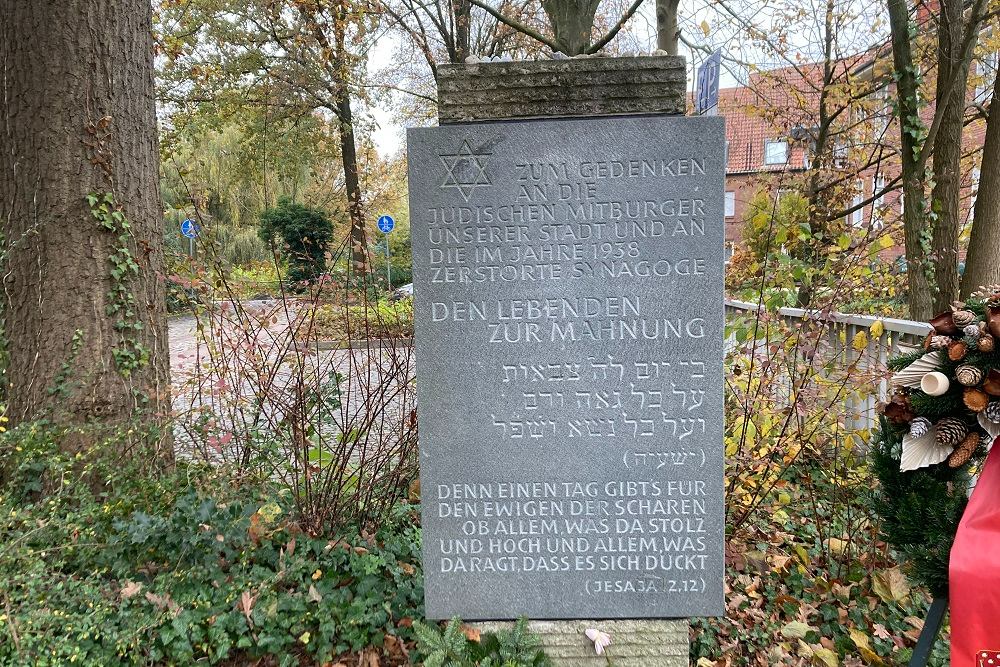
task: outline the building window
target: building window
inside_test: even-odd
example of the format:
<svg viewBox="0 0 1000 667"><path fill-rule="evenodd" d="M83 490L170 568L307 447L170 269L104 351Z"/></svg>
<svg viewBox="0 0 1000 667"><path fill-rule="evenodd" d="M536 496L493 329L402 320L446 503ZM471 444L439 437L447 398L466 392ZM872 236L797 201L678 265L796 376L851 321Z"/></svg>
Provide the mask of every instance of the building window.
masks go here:
<svg viewBox="0 0 1000 667"><path fill-rule="evenodd" d="M788 142L783 140L769 140L765 142L764 159L765 165L783 165L788 163Z"/></svg>
<svg viewBox="0 0 1000 667"><path fill-rule="evenodd" d="M864 207L861 205L864 200L864 185L863 181L858 181L856 193L852 203L852 207L859 207L851 213L851 223L856 227L862 227L864 224Z"/></svg>
<svg viewBox="0 0 1000 667"><path fill-rule="evenodd" d="M986 54L974 64L978 81L975 92L975 101L981 103L985 103L989 102L993 91L998 69L1000 65L1000 52L994 51L994 52Z"/></svg>
<svg viewBox="0 0 1000 667"><path fill-rule="evenodd" d="M735 217L735 191L725 191L725 217Z"/></svg>
<svg viewBox="0 0 1000 667"><path fill-rule="evenodd" d="M724 262L727 266L731 261L735 253L735 242L726 242L725 247L725 257Z"/></svg>
<svg viewBox="0 0 1000 667"><path fill-rule="evenodd" d="M873 189L872 196L875 197L872 206L872 216L873 222L877 222L879 227L884 220L886 212L885 195L879 193L886 188L886 182L884 176L878 176L873 181Z"/></svg>

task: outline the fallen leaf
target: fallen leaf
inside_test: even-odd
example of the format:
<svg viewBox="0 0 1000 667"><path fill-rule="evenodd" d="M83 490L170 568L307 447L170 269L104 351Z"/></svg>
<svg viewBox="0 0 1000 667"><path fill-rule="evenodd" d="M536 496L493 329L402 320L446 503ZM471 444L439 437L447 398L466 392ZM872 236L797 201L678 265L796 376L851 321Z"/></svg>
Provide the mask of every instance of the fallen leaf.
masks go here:
<svg viewBox="0 0 1000 667"><path fill-rule="evenodd" d="M241 596L237 606L238 610L243 613L249 625L253 628L252 611L256 601L257 597L249 591L244 591Z"/></svg>
<svg viewBox="0 0 1000 667"><path fill-rule="evenodd" d="M462 625L461 630L468 640L477 643L481 642L481 631L478 629L468 625Z"/></svg>
<svg viewBox="0 0 1000 667"><path fill-rule="evenodd" d="M780 634L787 639L801 639L805 637L808 632L814 629L813 627L801 621L791 621L781 628Z"/></svg>
<svg viewBox="0 0 1000 667"><path fill-rule="evenodd" d="M833 651L827 648L815 648L812 656L813 664L825 667L839 667L839 659L837 654Z"/></svg>
<svg viewBox="0 0 1000 667"><path fill-rule="evenodd" d="M142 591L142 584L137 582L127 581L125 585L121 588L120 594L122 599L128 599Z"/></svg>
<svg viewBox="0 0 1000 667"><path fill-rule="evenodd" d="M323 597L317 590L314 585L310 585L308 592L308 600L318 603L322 601Z"/></svg>
<svg viewBox="0 0 1000 667"><path fill-rule="evenodd" d="M908 597L910 590L907 580L899 566L876 573L873 577L873 590L885 603L894 602L900 602Z"/></svg>

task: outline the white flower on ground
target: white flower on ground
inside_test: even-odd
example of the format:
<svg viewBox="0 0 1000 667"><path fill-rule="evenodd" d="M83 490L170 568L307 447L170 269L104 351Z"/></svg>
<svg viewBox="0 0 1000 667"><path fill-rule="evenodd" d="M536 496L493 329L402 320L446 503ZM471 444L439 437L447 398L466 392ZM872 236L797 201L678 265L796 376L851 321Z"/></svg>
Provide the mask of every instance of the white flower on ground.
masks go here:
<svg viewBox="0 0 1000 667"><path fill-rule="evenodd" d="M603 655L605 648L611 644L611 636L595 628L590 628L585 631L587 638L594 643L595 651L597 655Z"/></svg>

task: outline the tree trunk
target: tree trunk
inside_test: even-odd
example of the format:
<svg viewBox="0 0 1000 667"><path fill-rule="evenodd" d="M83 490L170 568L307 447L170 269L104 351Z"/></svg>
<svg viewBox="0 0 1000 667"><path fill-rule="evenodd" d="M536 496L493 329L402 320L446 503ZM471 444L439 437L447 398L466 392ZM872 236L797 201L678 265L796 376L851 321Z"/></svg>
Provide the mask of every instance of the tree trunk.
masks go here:
<svg viewBox="0 0 1000 667"><path fill-rule="evenodd" d="M981 286L1000 283L1000 167L1000 117L1000 105L997 101L1000 90L1000 77L996 78L988 116L986 135L982 158L982 169L979 183L964 275L962 279L961 296L964 299Z"/></svg>
<svg viewBox="0 0 1000 667"><path fill-rule="evenodd" d="M334 24L334 70L336 79L335 86L335 114L339 122L338 132L348 205L350 222L352 277L359 278L367 272L368 254L363 201L356 150L351 97L348 83L351 72L346 42L346 26L350 13L348 5L342 2L338 9L339 14ZM325 46L328 42L322 32L317 27L316 32L321 43Z"/></svg>
<svg viewBox="0 0 1000 667"><path fill-rule="evenodd" d="M453 8L455 25L454 29L455 33L455 47L454 62L461 63L470 55L471 2L468 0L453 0Z"/></svg>
<svg viewBox="0 0 1000 667"><path fill-rule="evenodd" d="M670 55L678 55L678 10L679 0L656 0L657 45L658 49L665 51Z"/></svg>
<svg viewBox="0 0 1000 667"><path fill-rule="evenodd" d="M159 191L159 160L154 102L152 16L149 0L61 0L57 2L11 1L0 14L0 47L4 84L2 111L6 131L0 132L0 151L4 173L0 180L0 217L4 241L4 323L8 340L9 416L14 423L45 416L70 425L116 426L141 414L164 415L169 411L169 359L166 328L162 207ZM110 232L93 216L87 195L111 195L130 225L130 230ZM112 255L126 261L129 255L138 266L118 279L112 278ZM157 455L167 460L172 456L166 441Z"/></svg>
<svg viewBox="0 0 1000 667"><path fill-rule="evenodd" d="M919 145L911 132L910 119L918 118L918 83L912 55L908 7L906 0L888 0L888 6L895 74L897 81L898 107L900 134L903 204L904 238L907 263L908 297L911 318L920 321L929 320L933 315L933 297L930 277L934 274L928 260L925 228L923 176L918 157Z"/></svg>
<svg viewBox="0 0 1000 667"><path fill-rule="evenodd" d="M944 111L933 151L933 168L934 184L931 209L936 215L933 227L933 251L936 290L934 301L934 312L946 311L958 294L959 285L958 266L958 251L961 222L960 218L961 162L965 102L969 65L962 57L963 23L963 0L942 0L938 36L938 75L936 85L937 101L949 100Z"/></svg>
<svg viewBox="0 0 1000 667"><path fill-rule="evenodd" d="M337 102L337 114L339 121L339 137L351 226L351 253L353 274L356 278L364 275L367 265L367 243L365 223L365 215L359 178L353 123L353 114L350 96L346 89L340 90Z"/></svg>
<svg viewBox="0 0 1000 667"><path fill-rule="evenodd" d="M591 43L593 27L600 0L542 0L542 7L549 19L555 40L560 46L561 53L571 56L582 54Z"/></svg>

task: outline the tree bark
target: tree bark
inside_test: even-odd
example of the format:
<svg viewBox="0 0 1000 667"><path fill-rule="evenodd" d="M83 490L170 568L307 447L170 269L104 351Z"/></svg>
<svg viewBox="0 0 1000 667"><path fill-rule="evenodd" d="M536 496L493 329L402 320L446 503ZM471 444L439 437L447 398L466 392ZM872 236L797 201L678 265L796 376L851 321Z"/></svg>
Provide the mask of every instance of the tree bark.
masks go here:
<svg viewBox="0 0 1000 667"><path fill-rule="evenodd" d="M982 168L975 206L973 223L970 236L965 272L962 279L961 296L964 299L981 286L1000 283L1000 167L1000 117L1000 106L997 102L999 92L1000 77L996 78L987 121L987 127L982 159Z"/></svg>
<svg viewBox="0 0 1000 667"><path fill-rule="evenodd" d="M570 56L582 54L591 45L594 22L600 0L542 0L542 6L549 19L555 40L560 47L561 52Z"/></svg>
<svg viewBox="0 0 1000 667"><path fill-rule="evenodd" d="M959 235L961 226L960 213L960 193L961 189L960 168L963 138L965 101L970 63L962 57L963 35L963 0L942 0L938 33L938 75L936 85L936 97L939 103L947 99L948 103L942 117L933 152L933 168L934 184L931 209L934 214L932 253L933 251L935 279L934 312L946 311L959 292L958 257Z"/></svg>
<svg viewBox="0 0 1000 667"><path fill-rule="evenodd" d="M454 58L453 62L462 63L470 54L471 2L468 0L453 0L454 28L455 50Z"/></svg>
<svg viewBox="0 0 1000 667"><path fill-rule="evenodd" d="M0 58L3 74L0 197L0 220L4 237L3 308L9 355L9 416L15 424L43 416L71 425L116 426L143 414L164 415L169 411L169 359L166 328L162 207L159 191L159 159L154 101L152 15L149 0L61 0L57 2L11 0L0 14ZM100 225L85 197L110 193L131 226L124 241ZM111 256L124 250L133 257L139 269L120 280L112 278ZM115 314L112 289L123 286L134 303ZM139 359L131 368L114 353L129 348L130 342ZM170 459L170 449L164 445L156 456Z"/></svg>
<svg viewBox="0 0 1000 667"><path fill-rule="evenodd" d="M342 90L337 101L337 114L339 122L339 136L343 169L351 223L351 253L353 268L353 276L358 277L364 275L367 265L367 240L365 224L365 217L356 151L351 100L348 91Z"/></svg>
<svg viewBox="0 0 1000 667"><path fill-rule="evenodd" d="M922 322L933 317L933 297L930 277L934 274L927 257L929 247L924 210L925 203L922 167L919 160L920 145L912 133L912 123L918 119L918 82L916 77L909 32L910 23L906 0L888 0L888 8L894 65L899 103L900 135L903 203L904 239L907 263L908 299L911 318Z"/></svg>
<svg viewBox="0 0 1000 667"><path fill-rule="evenodd" d="M665 51L670 55L678 55L678 10L679 0L656 0L657 45L658 49Z"/></svg>

